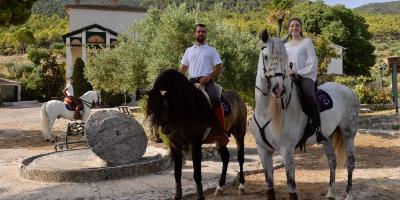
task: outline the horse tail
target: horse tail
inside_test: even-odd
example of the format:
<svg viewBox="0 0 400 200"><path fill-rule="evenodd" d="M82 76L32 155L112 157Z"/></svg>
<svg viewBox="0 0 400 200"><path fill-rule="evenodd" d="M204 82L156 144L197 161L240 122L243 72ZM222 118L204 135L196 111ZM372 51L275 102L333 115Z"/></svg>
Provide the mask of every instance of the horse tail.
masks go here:
<svg viewBox="0 0 400 200"><path fill-rule="evenodd" d="M343 134L339 127L337 127L334 132L333 135L333 146L336 157L338 167L342 167L345 166L346 162L346 154L344 141Z"/></svg>
<svg viewBox="0 0 400 200"><path fill-rule="evenodd" d="M46 108L47 102L46 102L42 105L41 110L41 123L43 132L43 136L47 139L48 138L50 138L49 132L50 134L49 125L49 118L47 113L47 109Z"/></svg>

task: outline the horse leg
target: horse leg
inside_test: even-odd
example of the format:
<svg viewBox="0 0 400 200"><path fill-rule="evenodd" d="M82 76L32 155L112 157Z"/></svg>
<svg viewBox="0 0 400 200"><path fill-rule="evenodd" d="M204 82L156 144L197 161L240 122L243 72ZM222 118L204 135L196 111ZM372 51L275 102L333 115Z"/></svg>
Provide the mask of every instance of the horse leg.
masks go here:
<svg viewBox="0 0 400 200"><path fill-rule="evenodd" d="M296 189L295 176L295 164L294 153L294 149L288 148L289 149L285 149L282 155L283 155L284 159L284 164L286 172L287 182L287 190L289 194L289 200L297 200L298 198Z"/></svg>
<svg viewBox="0 0 400 200"><path fill-rule="evenodd" d="M328 163L330 171L329 188L328 192L326 196L329 199L335 199L335 176L337 163L336 160L336 156L333 149L333 143L332 136L330 136L327 143L323 145L325 153L326 153L328 159Z"/></svg>
<svg viewBox="0 0 400 200"><path fill-rule="evenodd" d="M346 191L347 193L345 200L351 200L353 199L352 194L352 177L355 166L355 158L354 153L355 149L354 142L354 138L352 137L344 137L344 141L346 150L347 160L347 165L348 179Z"/></svg>
<svg viewBox="0 0 400 200"><path fill-rule="evenodd" d="M55 139L55 137L51 132L53 126L55 121L55 118L50 117L48 126L49 130L48 128L49 131L48 136L51 138L47 138L45 139L51 142L53 142Z"/></svg>
<svg viewBox="0 0 400 200"><path fill-rule="evenodd" d="M244 193L245 187L245 180L243 171L244 157L244 136L239 139L236 138L238 150L237 155L240 169L239 174L239 184L240 182L239 189L239 196L240 196Z"/></svg>
<svg viewBox="0 0 400 200"><path fill-rule="evenodd" d="M172 158L174 162L174 175L176 183L176 186L175 199L178 200L182 199L182 186L181 182L182 170L182 150L175 147L172 147L171 150Z"/></svg>
<svg viewBox="0 0 400 200"><path fill-rule="evenodd" d="M192 144L192 155L193 163L194 173L193 177L196 183L198 198L198 199L203 200L205 199L202 185L201 180L202 182L201 167L202 155L201 148L201 144L194 143L196 144Z"/></svg>
<svg viewBox="0 0 400 200"><path fill-rule="evenodd" d="M218 187L217 187L215 192L214 195L216 196L222 193L223 191L223 186L225 185L226 181L226 179L227 169L230 157L230 154L226 146L221 145L218 147L218 151L221 158L221 160L223 164L222 170L220 178Z"/></svg>
<svg viewBox="0 0 400 200"><path fill-rule="evenodd" d="M273 166L272 153L274 152L266 150L267 147L263 146L260 145L260 142L257 142L257 146L259 154L260 159L264 170L264 172L267 188L266 187L267 200L275 200L274 182L273 171Z"/></svg>

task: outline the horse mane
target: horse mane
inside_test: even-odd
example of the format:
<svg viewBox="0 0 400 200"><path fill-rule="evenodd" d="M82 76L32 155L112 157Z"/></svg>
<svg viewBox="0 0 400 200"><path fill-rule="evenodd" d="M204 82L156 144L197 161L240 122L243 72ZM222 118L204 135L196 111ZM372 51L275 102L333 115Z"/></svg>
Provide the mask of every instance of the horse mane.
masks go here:
<svg viewBox="0 0 400 200"><path fill-rule="evenodd" d="M288 65L288 58L286 50L282 41L278 38L272 37L268 37L268 40L264 43L268 50L268 57L270 60L266 67L269 68L271 64L278 66L282 66L282 72L285 76L284 84L288 93L291 89L291 80L287 69ZM270 97L268 108L270 111L271 120L271 124L277 132L281 132L282 127L283 125L282 121L283 116L281 102L280 100ZM259 65L262 64L262 59L261 62L259 60Z"/></svg>
<svg viewBox="0 0 400 200"><path fill-rule="evenodd" d="M156 80L152 89L150 90L147 105L146 113L148 118L150 115L151 124L154 128L165 127L176 130L176 129L181 130L184 134L189 133L195 134L196 130L192 130L195 124L204 124L204 128L209 121L215 117L207 100L203 93L198 89L181 73L176 70L171 69L162 72ZM167 91L163 96L161 91ZM167 116L168 120L162 118Z"/></svg>

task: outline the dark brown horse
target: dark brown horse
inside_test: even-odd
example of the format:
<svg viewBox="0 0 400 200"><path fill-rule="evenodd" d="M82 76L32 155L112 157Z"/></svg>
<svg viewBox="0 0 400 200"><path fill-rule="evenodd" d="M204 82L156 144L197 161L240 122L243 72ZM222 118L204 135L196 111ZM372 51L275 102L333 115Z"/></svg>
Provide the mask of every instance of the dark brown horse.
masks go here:
<svg viewBox="0 0 400 200"><path fill-rule="evenodd" d="M150 117L152 127L157 129L161 127L162 132L169 138L171 143L170 147L174 166L174 172L176 184L176 192L175 199L182 199L182 193L181 179L182 171L182 155L183 151L191 150L194 170L194 178L197 188L197 192L199 199L204 199L204 195L202 187L201 163L202 155L201 147L203 143L208 143L215 142L223 164L223 168L217 189L216 194L222 191L222 186L224 186L226 181L226 174L230 155L227 147L219 142L223 134L216 134L215 138L204 135L210 131L210 135L214 135L213 132L220 131L218 123L210 104L202 91L198 89L182 74L175 70L167 70L158 77L152 89L149 93L147 105L147 116ZM225 117L225 126L228 130L228 135L232 134L235 138L238 150L238 159L240 166L240 183L239 190L241 194L244 190L244 177L243 173L244 153L244 138L246 131L246 121L247 111L246 106L237 93L230 91L223 91L222 95L228 101L231 106L231 113ZM209 128L212 128L211 132Z"/></svg>

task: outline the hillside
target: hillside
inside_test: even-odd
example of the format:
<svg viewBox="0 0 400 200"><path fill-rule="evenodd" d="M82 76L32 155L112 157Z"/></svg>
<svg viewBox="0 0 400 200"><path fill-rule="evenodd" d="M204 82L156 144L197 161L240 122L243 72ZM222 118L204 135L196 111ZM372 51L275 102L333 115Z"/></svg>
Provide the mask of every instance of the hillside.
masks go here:
<svg viewBox="0 0 400 200"><path fill-rule="evenodd" d="M61 16L65 16L66 15L64 6L67 4L71 4L75 3L75 0L39 0L33 5L32 12L38 14L43 14L48 15L57 14ZM81 4L91 4L104 5L111 4L111 0L81 0ZM125 5L135 6L139 6L139 1L141 0L120 0L120 4Z"/></svg>
<svg viewBox="0 0 400 200"><path fill-rule="evenodd" d="M354 10L358 11L374 13L389 14L400 14L400 2L399 0L397 1L388 2L378 3L372 3L355 8Z"/></svg>

